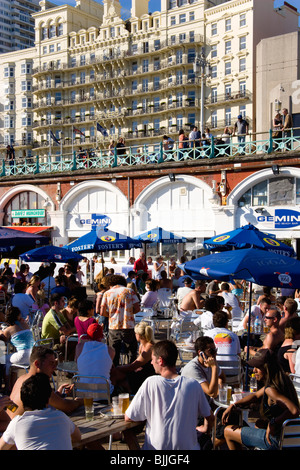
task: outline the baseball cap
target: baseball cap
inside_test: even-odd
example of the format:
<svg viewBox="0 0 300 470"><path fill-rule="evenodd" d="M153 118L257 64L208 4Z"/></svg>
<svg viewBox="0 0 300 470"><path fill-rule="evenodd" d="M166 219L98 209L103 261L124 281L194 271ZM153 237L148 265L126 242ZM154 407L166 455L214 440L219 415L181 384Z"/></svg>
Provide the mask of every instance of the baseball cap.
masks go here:
<svg viewBox="0 0 300 470"><path fill-rule="evenodd" d="M191 284L193 282L191 278L189 277L188 277L184 279L184 284Z"/></svg>
<svg viewBox="0 0 300 470"><path fill-rule="evenodd" d="M96 322L90 325L87 330L87 334L89 338L95 341L101 341L103 337L103 329L101 325Z"/></svg>
<svg viewBox="0 0 300 470"><path fill-rule="evenodd" d="M246 363L252 367L257 367L259 368L269 361L270 357L274 354L271 350L267 349L260 349L255 355L254 357L247 361L249 362Z"/></svg>
<svg viewBox="0 0 300 470"><path fill-rule="evenodd" d="M242 119L242 115L238 115L238 119Z"/></svg>

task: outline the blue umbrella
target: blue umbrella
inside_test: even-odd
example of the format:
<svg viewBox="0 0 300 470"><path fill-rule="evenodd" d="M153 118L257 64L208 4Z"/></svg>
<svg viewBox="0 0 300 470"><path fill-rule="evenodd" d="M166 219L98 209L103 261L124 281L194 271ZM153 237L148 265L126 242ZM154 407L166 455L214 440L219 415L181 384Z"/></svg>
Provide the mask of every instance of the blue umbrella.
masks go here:
<svg viewBox="0 0 300 470"><path fill-rule="evenodd" d="M253 225L250 224L232 231L218 235L204 242L205 249L213 250L217 249L222 250L227 250L233 248L261 248L271 252L292 257L296 256L293 248L277 240L273 237L259 230Z"/></svg>
<svg viewBox="0 0 300 470"><path fill-rule="evenodd" d="M79 261L84 258L79 254L70 252L70 251L64 248L51 245L42 247L36 248L20 255L21 259L28 262L59 262L63 263L67 262L71 260L75 260Z"/></svg>
<svg viewBox="0 0 300 470"><path fill-rule="evenodd" d="M235 279L250 281L249 312L252 301L252 283L256 283L260 285L273 287L300 288L300 261L294 258L254 248L249 249L233 250L209 255L188 262L180 266L186 274L190 275L193 279L205 279L209 280L213 279L231 282ZM249 315L247 338L247 361L249 358L251 315ZM246 374L246 381L245 386L248 390L248 374Z"/></svg>
<svg viewBox="0 0 300 470"><path fill-rule="evenodd" d="M234 279L244 280L264 286L292 288L300 288L300 261L294 258L254 248L247 248L249 249L233 250L211 254L188 262L180 266L184 271L194 279L216 279L230 282Z"/></svg>
<svg viewBox="0 0 300 470"><path fill-rule="evenodd" d="M137 240L141 240L145 243L146 242L155 242L165 244L167 244L186 243L187 239L184 237L175 234L169 231L167 231L160 227L155 228L134 237Z"/></svg>
<svg viewBox="0 0 300 470"><path fill-rule="evenodd" d="M129 250L135 248L142 248L142 242L122 234L105 229L95 229L67 245L64 246L64 248L73 252L83 252L87 253L100 252L114 250Z"/></svg>
<svg viewBox="0 0 300 470"><path fill-rule="evenodd" d="M49 243L49 237L28 233L24 232L20 230L11 229L6 227L0 227L0 252L12 252L16 248L24 247L28 248L35 247L39 245L45 245Z"/></svg>

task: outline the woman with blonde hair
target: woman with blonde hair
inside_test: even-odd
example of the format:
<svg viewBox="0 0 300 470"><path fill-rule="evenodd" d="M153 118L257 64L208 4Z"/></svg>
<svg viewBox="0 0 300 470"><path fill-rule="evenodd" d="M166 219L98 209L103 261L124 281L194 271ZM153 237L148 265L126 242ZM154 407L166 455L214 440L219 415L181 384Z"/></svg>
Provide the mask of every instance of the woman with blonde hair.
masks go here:
<svg viewBox="0 0 300 470"><path fill-rule="evenodd" d="M37 302L37 294L40 289L41 283L40 277L36 275L33 275L27 285L26 292L26 294L31 296L34 301Z"/></svg>
<svg viewBox="0 0 300 470"><path fill-rule="evenodd" d="M116 367L112 372L114 377L112 379L115 384L123 389L125 389L134 395L146 378L150 376L155 375L155 371L152 365L152 351L154 343L154 335L152 327L146 322L142 321L135 326L135 334L139 345L138 358L132 363Z"/></svg>

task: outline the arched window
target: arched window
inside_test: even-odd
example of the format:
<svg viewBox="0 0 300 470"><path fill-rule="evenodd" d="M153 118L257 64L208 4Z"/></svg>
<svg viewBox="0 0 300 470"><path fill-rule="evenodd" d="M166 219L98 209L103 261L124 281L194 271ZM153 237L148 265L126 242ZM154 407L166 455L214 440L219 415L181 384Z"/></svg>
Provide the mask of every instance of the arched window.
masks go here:
<svg viewBox="0 0 300 470"><path fill-rule="evenodd" d="M47 225L46 220L46 211L44 207L45 199L40 195L32 191L28 191L26 192L21 192L14 196L9 202L6 206L4 210L5 214L4 219L4 226L12 226L13 224L24 225L28 224L33 225ZM21 213L17 211L28 211ZM37 212L39 209L40 213Z"/></svg>
<svg viewBox="0 0 300 470"><path fill-rule="evenodd" d="M282 176L277 178L271 178L261 182L253 186L245 192L238 202L239 207L248 206L281 206L298 205L300 202L300 179L292 176Z"/></svg>

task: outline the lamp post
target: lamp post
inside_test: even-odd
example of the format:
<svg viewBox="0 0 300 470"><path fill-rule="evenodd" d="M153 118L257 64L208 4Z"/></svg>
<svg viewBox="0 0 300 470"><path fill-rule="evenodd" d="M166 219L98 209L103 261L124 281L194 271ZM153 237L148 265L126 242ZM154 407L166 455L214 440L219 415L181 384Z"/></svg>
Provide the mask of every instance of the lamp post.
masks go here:
<svg viewBox="0 0 300 470"><path fill-rule="evenodd" d="M210 77L211 75L211 67L209 61L207 61L205 57L204 50L202 50L201 55L196 54L194 63L193 65L193 69L196 76L200 77L201 83L201 90L200 117L200 125L201 137L204 131L204 85L206 78Z"/></svg>

